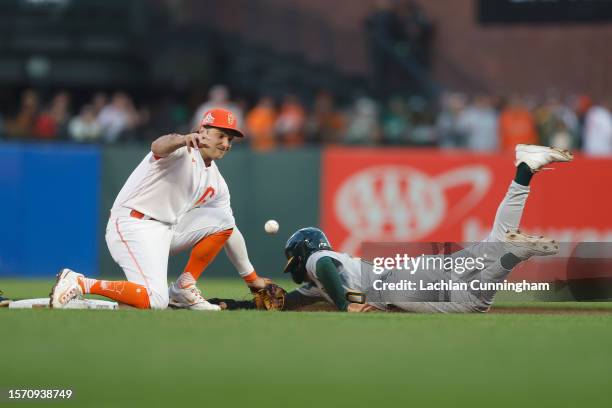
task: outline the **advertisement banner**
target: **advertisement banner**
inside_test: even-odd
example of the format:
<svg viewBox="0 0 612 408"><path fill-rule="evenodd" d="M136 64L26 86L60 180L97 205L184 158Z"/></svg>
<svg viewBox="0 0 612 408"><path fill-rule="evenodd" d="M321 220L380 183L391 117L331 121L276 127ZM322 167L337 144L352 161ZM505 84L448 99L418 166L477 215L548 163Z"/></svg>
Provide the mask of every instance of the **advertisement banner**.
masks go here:
<svg viewBox="0 0 612 408"><path fill-rule="evenodd" d="M347 148L336 147L325 149L322 159L322 227L336 250L359 255L361 244L368 241L381 242L476 242L487 236L492 226L498 205L505 195L515 173L513 153L488 154L438 150ZM520 226L527 233L550 236L560 242L593 242L612 241L612 159L595 159L577 156L572 163L554 163L534 176Z"/></svg>

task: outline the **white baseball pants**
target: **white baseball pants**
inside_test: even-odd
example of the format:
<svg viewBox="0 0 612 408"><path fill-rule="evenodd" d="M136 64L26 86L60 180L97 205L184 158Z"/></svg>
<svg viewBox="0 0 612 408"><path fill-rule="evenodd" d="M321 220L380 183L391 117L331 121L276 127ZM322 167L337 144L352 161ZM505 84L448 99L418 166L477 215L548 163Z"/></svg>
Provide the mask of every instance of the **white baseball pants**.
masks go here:
<svg viewBox="0 0 612 408"><path fill-rule="evenodd" d="M183 216L177 224L173 225L150 219L144 219L135 218L130 215L131 209L123 208L112 212L106 228L106 240L111 256L123 270L126 276L127 280L145 286L149 296L151 308L158 309L166 309L169 301L168 294L167 269L169 255L191 249L197 243L206 236L235 227L234 217L229 210L221 208L202 207L191 210Z"/></svg>

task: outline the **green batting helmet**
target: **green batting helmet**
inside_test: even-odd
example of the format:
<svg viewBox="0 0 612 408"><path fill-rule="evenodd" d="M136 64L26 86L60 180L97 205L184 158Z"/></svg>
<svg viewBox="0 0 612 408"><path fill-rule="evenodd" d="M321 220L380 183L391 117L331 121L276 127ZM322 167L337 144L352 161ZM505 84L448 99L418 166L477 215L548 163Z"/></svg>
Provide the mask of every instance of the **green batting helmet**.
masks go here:
<svg viewBox="0 0 612 408"><path fill-rule="evenodd" d="M313 253L322 250L332 250L331 246L326 236L320 229L312 227L303 228L295 232L288 240L285 246L285 255L288 260L283 273L291 273L293 280L298 284L304 282L306 274L306 262L309 256Z"/></svg>

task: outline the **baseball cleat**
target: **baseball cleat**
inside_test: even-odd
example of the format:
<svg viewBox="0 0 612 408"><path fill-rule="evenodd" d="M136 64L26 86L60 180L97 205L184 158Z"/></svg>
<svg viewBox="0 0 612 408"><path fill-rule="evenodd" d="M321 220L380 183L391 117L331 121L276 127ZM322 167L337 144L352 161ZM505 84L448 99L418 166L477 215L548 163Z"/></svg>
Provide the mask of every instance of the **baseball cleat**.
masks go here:
<svg viewBox="0 0 612 408"><path fill-rule="evenodd" d="M515 147L516 155L515 166L518 166L522 162L526 163L534 173L540 171L545 166L553 162L568 162L573 160L573 156L571 152L564 150L544 146L519 144Z"/></svg>
<svg viewBox="0 0 612 408"><path fill-rule="evenodd" d="M175 308L182 308L201 311L217 311L222 310L220 306L209 303L202 295L200 289L195 284L184 288L179 288L176 283L172 283L169 288L169 306Z"/></svg>
<svg viewBox="0 0 612 408"><path fill-rule="evenodd" d="M0 307L7 307L11 301L11 300L2 296L3 294L3 293L0 289Z"/></svg>
<svg viewBox="0 0 612 408"><path fill-rule="evenodd" d="M78 281L79 278L83 278L83 275L75 272L67 268L63 268L57 275L57 280L49 296L50 297L49 304L50 308L64 308L71 300L81 298L83 293Z"/></svg>
<svg viewBox="0 0 612 408"><path fill-rule="evenodd" d="M541 236L531 236L523 233L519 230L515 230L506 232L505 236L506 250L521 259L526 260L533 256L545 256L557 254L559 250L559 244L554 240Z"/></svg>

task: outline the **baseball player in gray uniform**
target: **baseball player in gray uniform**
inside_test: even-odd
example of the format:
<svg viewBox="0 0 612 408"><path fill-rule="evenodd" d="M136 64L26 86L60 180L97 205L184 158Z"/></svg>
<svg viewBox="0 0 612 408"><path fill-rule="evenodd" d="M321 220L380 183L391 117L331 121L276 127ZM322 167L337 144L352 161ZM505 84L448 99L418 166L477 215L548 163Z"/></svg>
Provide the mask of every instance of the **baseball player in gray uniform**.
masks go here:
<svg viewBox="0 0 612 408"><path fill-rule="evenodd" d="M333 305L340 311L361 312L377 310L431 313L454 313L485 312L489 310L497 290L475 290L470 286L455 285L458 289L426 291L421 289L429 284L447 280L454 283L469 282L475 280L492 283L502 283L515 266L533 256L553 255L558 252L558 244L553 240L540 236L529 236L519 230L520 221L530 189L529 185L533 175L552 162L570 162L574 157L567 151L541 146L520 144L516 146L516 175L498 208L490 234L484 240L447 255L432 255L454 260L470 258L481 260L479 266L460 274L450 272L445 268L426 270L421 269L409 275L393 269L374 273L374 265L368 261L333 251L329 242L322 231L316 228L304 228L294 233L287 242L284 252L288 260L284 272L291 274L294 281L303 285L287 295L285 309L292 310L323 300ZM419 283L398 292L384 291L383 284L399 284L406 276L418 277Z"/></svg>

